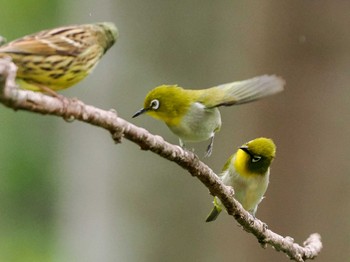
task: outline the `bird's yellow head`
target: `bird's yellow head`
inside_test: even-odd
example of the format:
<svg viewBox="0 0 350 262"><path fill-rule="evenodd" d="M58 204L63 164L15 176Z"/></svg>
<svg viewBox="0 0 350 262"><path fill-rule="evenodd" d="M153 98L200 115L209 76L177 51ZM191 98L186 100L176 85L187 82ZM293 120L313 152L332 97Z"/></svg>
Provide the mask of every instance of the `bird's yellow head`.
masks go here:
<svg viewBox="0 0 350 262"><path fill-rule="evenodd" d="M240 147L237 152L235 160L234 165L238 173L244 176L257 175L264 175L268 170L272 162L275 157L276 151L276 147L274 143L271 139L261 137L250 141Z"/></svg>
<svg viewBox="0 0 350 262"><path fill-rule="evenodd" d="M149 92L145 98L144 103L144 107L138 111L133 115L133 118L145 113L155 118L163 121L169 125L177 125L181 119L186 113L191 103L191 96L187 95L186 91L182 88L175 85L162 85L153 89Z"/></svg>

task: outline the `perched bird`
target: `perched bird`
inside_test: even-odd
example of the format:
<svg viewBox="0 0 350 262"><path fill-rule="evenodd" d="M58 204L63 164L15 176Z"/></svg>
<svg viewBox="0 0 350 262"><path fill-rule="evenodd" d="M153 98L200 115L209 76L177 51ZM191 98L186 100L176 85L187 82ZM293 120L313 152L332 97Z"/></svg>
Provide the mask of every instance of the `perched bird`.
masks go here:
<svg viewBox="0 0 350 262"><path fill-rule="evenodd" d="M221 128L221 116L218 107L235 105L247 103L255 100L281 92L284 88L285 81L281 78L273 75L265 75L242 81L229 83L206 89L198 90L194 90L184 89L176 85L162 85L155 88L146 95L144 102L144 107L135 113L133 118L145 113L166 123L172 132L179 137L180 144L183 148L186 142L198 142L210 139L210 143L208 146L206 156L210 156L212 151L214 136Z"/></svg>
<svg viewBox="0 0 350 262"><path fill-rule="evenodd" d="M233 187L235 199L242 204L243 208L254 216L257 210L258 205L261 201L267 189L269 181L270 167L276 153L276 147L274 143L271 139L261 137L248 142L241 146L228 160L224 166L222 172L219 176L225 185ZM219 199L215 196L214 201L214 207L206 220L206 222L214 221L220 213L223 207Z"/></svg>
<svg viewBox="0 0 350 262"><path fill-rule="evenodd" d="M103 55L115 42L118 36L118 32L116 26L112 23L106 22L102 23L66 26L48 30L46 30L15 40L0 47L0 57L11 57L12 61L18 66L17 77L17 82L21 88L25 89L55 93L55 91L67 88L77 83L86 77L95 67Z"/></svg>

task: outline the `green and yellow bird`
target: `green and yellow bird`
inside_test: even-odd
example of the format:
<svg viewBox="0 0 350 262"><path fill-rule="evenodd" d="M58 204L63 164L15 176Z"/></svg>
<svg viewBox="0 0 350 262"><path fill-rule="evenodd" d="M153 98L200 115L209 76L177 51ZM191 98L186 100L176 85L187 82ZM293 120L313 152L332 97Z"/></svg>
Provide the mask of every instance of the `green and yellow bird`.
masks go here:
<svg viewBox="0 0 350 262"><path fill-rule="evenodd" d="M52 93L59 90L68 88L77 83L89 75L104 54L116 41L118 37L118 31L116 27L113 23L105 22L100 23L66 26L38 32L13 41L0 47L0 57L10 57L18 68L17 73L17 82L21 88Z"/></svg>
<svg viewBox="0 0 350 262"><path fill-rule="evenodd" d="M175 85L162 85L155 88L148 93L144 101L144 107L135 113L133 117L146 113L152 117L165 122L172 132L179 137L180 143L182 147L188 142L198 142L210 139L210 143L207 149L207 156L211 155L215 133L219 131L221 127L221 116L218 107L223 106L229 106L242 104L257 100L261 98L281 92L284 88L285 82L282 78L272 75L264 75L243 81L229 83L206 89L198 90L194 90L184 89Z"/></svg>
<svg viewBox="0 0 350 262"><path fill-rule="evenodd" d="M261 137L248 142L241 146L228 160L224 166L222 172L219 176L225 185L233 187L235 199L240 202L244 209L255 216L259 204L262 200L268 186L270 171L270 166L276 154L276 147L273 141L267 138ZM218 198L214 197L214 207L205 222L210 222L215 220L222 210L223 206Z"/></svg>

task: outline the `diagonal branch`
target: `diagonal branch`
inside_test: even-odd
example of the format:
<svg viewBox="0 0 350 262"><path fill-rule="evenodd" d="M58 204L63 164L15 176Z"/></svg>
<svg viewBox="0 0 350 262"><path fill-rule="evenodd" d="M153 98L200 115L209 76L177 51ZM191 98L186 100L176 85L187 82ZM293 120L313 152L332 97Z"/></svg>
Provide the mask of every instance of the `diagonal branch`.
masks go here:
<svg viewBox="0 0 350 262"><path fill-rule="evenodd" d="M240 206L242 205L233 198L234 193L232 188L224 185L218 177L209 167L199 160L197 156L193 153L164 141L162 137L153 135L146 130L136 126L117 116L116 110L111 110L107 111L88 105L76 99L67 99L59 97L52 97L39 93L17 89L15 84L16 66L11 62L4 59L0 59L0 102L6 106L15 110L24 110L38 113L54 115L69 120L77 120L106 129L112 134L112 137L116 143L120 143L123 137L137 144L144 150L148 150L154 152L162 157L174 162L185 169L193 176L197 177L209 190L212 195L218 197L226 208L229 215L233 216L240 225L248 232L252 233L264 247L268 244L275 248L278 251L282 251L291 259L299 262L315 258L320 252L322 248L322 244L320 235L316 233L310 235L301 247L290 237L284 237L268 229L266 224L258 219L253 217Z"/></svg>

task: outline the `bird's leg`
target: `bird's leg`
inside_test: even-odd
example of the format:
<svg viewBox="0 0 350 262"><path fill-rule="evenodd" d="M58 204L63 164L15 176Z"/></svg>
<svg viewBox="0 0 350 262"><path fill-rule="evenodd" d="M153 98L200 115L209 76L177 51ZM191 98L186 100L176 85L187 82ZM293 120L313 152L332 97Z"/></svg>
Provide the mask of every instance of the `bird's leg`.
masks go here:
<svg viewBox="0 0 350 262"><path fill-rule="evenodd" d="M55 97L61 100L64 99L65 99L65 97L59 94L52 89L48 88L47 86L36 84L36 85L40 90L41 91L48 94L49 95L53 97Z"/></svg>
<svg viewBox="0 0 350 262"><path fill-rule="evenodd" d="M210 142L207 148L207 150L205 156L206 157L210 157L211 153L212 154L214 139L214 135L210 138Z"/></svg>
<svg viewBox="0 0 350 262"><path fill-rule="evenodd" d="M7 43L6 37L5 39L3 36L0 36L0 46L1 46Z"/></svg>
<svg viewBox="0 0 350 262"><path fill-rule="evenodd" d="M186 148L185 144L179 137L179 144L182 149L185 150L192 152L194 152L194 148L190 149L190 150Z"/></svg>
<svg viewBox="0 0 350 262"><path fill-rule="evenodd" d="M179 138L179 144L182 149L185 149L185 145L183 141Z"/></svg>
<svg viewBox="0 0 350 262"><path fill-rule="evenodd" d="M64 111L68 107L69 101L69 99L62 95L57 93L57 92L52 89L51 89L44 85L40 85L36 84L36 85L40 90L41 91L47 94L60 100L63 104Z"/></svg>

